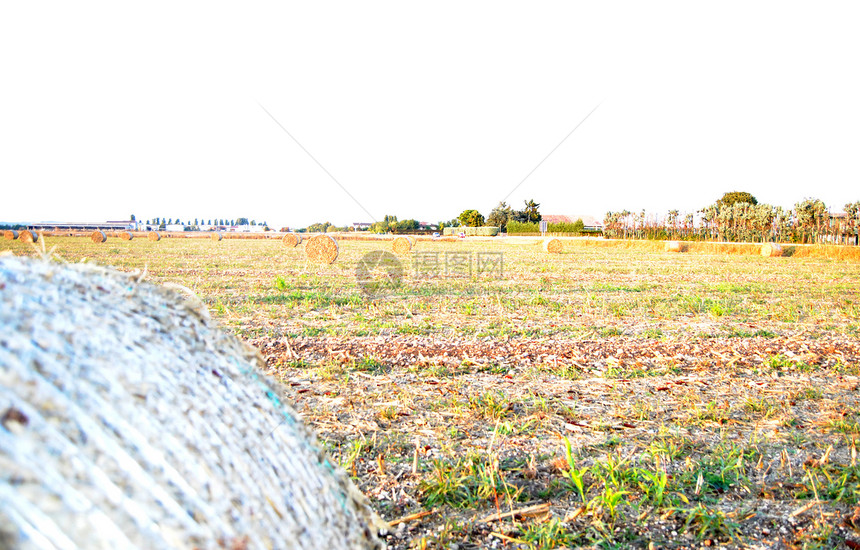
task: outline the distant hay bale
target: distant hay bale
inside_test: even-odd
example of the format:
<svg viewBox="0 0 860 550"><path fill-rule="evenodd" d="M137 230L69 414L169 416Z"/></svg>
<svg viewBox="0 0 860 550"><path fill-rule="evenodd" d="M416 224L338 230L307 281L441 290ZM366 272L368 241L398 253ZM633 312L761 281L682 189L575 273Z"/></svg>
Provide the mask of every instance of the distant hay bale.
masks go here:
<svg viewBox="0 0 860 550"><path fill-rule="evenodd" d="M333 264L337 257L339 252L337 241L329 235L321 234L310 238L305 246L305 251L308 259L316 263Z"/></svg>
<svg viewBox="0 0 860 550"><path fill-rule="evenodd" d="M23 242L27 242L34 243L39 240L39 235L35 231L29 230L24 230L19 233L19 240Z"/></svg>
<svg viewBox="0 0 860 550"><path fill-rule="evenodd" d="M286 398L286 389L262 374L265 363L259 353L209 319L207 308L194 296L138 280L135 276L89 264L70 264L24 258L0 257L0 327L0 519L0 548L85 548L384 549L375 532L384 525L345 472L332 460Z"/></svg>
<svg viewBox="0 0 860 550"><path fill-rule="evenodd" d="M160 234L156 231L152 231L148 233L147 238L151 241L156 242L160 240L161 238Z"/></svg>
<svg viewBox="0 0 860 550"><path fill-rule="evenodd" d="M404 255L408 254L415 245L415 241L411 237L405 236L401 236L394 239L392 243L392 248L395 254L400 255Z"/></svg>
<svg viewBox="0 0 860 550"><path fill-rule="evenodd" d="M106 235L103 231L97 230L92 232L90 236L91 240L95 243L104 243L107 239Z"/></svg>
<svg viewBox="0 0 860 550"><path fill-rule="evenodd" d="M666 241L664 248L666 252L682 252L682 244L678 241Z"/></svg>
<svg viewBox="0 0 860 550"><path fill-rule="evenodd" d="M210 236L211 240L216 241L221 241L223 237L222 233L220 232L214 231L216 232L212 232Z"/></svg>
<svg viewBox="0 0 860 550"><path fill-rule="evenodd" d="M14 230L5 230L4 233L4 238L7 240L14 240L18 239L19 236L18 231Z"/></svg>
<svg viewBox="0 0 860 550"><path fill-rule="evenodd" d="M777 257L782 256L783 250L780 244L776 243L765 243L761 248L761 255L765 257Z"/></svg>
<svg viewBox="0 0 860 550"><path fill-rule="evenodd" d="M302 241L301 236L295 233L288 233L282 238L282 243L286 246L291 247L295 247L299 245Z"/></svg>
<svg viewBox="0 0 860 550"><path fill-rule="evenodd" d="M133 235L130 231L125 231L120 233L119 237L123 240L127 241L131 241L133 239Z"/></svg>
<svg viewBox="0 0 860 550"><path fill-rule="evenodd" d="M561 240L554 238L543 240L543 250L548 253L559 254L563 251L563 244Z"/></svg>

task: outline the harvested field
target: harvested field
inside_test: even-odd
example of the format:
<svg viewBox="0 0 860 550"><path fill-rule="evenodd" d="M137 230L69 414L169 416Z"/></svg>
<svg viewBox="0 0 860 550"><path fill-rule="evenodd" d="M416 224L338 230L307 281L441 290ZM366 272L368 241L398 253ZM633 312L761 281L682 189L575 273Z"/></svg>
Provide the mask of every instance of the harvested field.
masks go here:
<svg viewBox="0 0 860 550"><path fill-rule="evenodd" d="M860 472L856 449L860 428L860 266L852 249L784 247L784 257L761 257L761 245L718 246L692 242L687 254L665 253L662 243L618 243L568 240L560 254L545 254L540 239L425 241L419 253L401 257L405 279L390 294L369 301L356 283L354 270L365 253L388 248L388 242L341 241L337 263L316 265L274 240L235 240L228 249L200 239L169 239L158 244L139 240L96 247L72 238L47 238L46 246L68 261L87 259L129 271L147 268L149 281L178 283L193 290L226 327L261 350L271 373L287 384L298 409L386 520L397 522L387 539L392 548L539 548L587 546L627 548L836 548L860 541ZM503 256L503 274L478 269L493 254ZM0 250L35 255L33 246L2 240Z"/></svg>

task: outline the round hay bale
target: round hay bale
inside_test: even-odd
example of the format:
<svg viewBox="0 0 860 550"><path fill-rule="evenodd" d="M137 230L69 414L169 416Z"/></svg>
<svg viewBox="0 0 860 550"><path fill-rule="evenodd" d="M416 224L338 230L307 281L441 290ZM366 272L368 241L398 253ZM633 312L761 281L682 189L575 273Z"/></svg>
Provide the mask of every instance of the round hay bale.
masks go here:
<svg viewBox="0 0 860 550"><path fill-rule="evenodd" d="M305 247L307 258L316 263L332 264L337 258L339 251L337 242L332 236L324 234L320 234L309 239Z"/></svg>
<svg viewBox="0 0 860 550"><path fill-rule="evenodd" d="M563 245L561 240L555 238L551 238L543 241L543 250L548 253L559 254L563 251Z"/></svg>
<svg viewBox="0 0 860 550"><path fill-rule="evenodd" d="M405 236L401 236L394 239L392 243L392 248L396 255L405 255L409 253L414 246L415 242L411 237Z"/></svg>
<svg viewBox="0 0 860 550"><path fill-rule="evenodd" d="M127 241L131 241L133 239L133 235L130 231L125 231L120 233L119 237L123 240Z"/></svg>
<svg viewBox="0 0 860 550"><path fill-rule="evenodd" d="M39 239L39 235L35 231L29 230L24 230L19 233L19 240L26 242L36 243Z"/></svg>
<svg viewBox="0 0 860 550"><path fill-rule="evenodd" d="M137 280L134 276L88 264L67 264L23 258L0 258L0 303L0 402L0 548L225 548L264 549L384 548L375 533L383 524L344 471L330 459L294 408L284 400L286 390L261 373L265 364L259 353L209 320L207 308L195 297Z"/></svg>
<svg viewBox="0 0 860 550"><path fill-rule="evenodd" d="M92 232L90 236L91 240L95 243L104 243L107 239L106 235L103 231L97 230Z"/></svg>
<svg viewBox="0 0 860 550"><path fill-rule="evenodd" d="M667 241L664 246L665 252L682 252L682 247L680 241Z"/></svg>
<svg viewBox="0 0 860 550"><path fill-rule="evenodd" d="M765 257L777 257L782 256L783 250L780 244L776 243L765 243L761 248L761 255Z"/></svg>
<svg viewBox="0 0 860 550"><path fill-rule="evenodd" d="M292 247L296 247L303 241L300 235L293 233L288 233L282 238L282 242L285 246Z"/></svg>
<svg viewBox="0 0 860 550"><path fill-rule="evenodd" d="M4 238L7 240L17 240L19 235L17 230L5 230L4 233Z"/></svg>
<svg viewBox="0 0 860 550"><path fill-rule="evenodd" d="M161 238L160 234L156 231L152 231L148 233L147 238L151 241L156 242L160 240Z"/></svg>
<svg viewBox="0 0 860 550"><path fill-rule="evenodd" d="M220 232L214 231L216 232L212 232L210 236L211 240L216 241L221 241L223 237L222 233Z"/></svg>

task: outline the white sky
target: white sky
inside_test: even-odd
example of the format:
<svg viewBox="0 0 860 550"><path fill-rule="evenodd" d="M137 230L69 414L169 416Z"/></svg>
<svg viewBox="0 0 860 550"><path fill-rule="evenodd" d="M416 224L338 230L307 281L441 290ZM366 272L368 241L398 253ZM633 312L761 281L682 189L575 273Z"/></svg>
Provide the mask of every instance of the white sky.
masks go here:
<svg viewBox="0 0 860 550"><path fill-rule="evenodd" d="M788 207L809 196L820 198L835 211L860 198L860 6L857 2L508 2L504 1L368 2L7 2L0 7L0 221L102 221L128 217L232 218L246 216L279 228L327 220L339 225L391 215L434 222L449 219L472 207L487 215L597 104L601 105L507 200L515 209L534 197L544 214L592 214L601 218L607 210L697 211L730 190L749 190L762 202ZM359 207L262 109L268 110L364 207Z"/></svg>

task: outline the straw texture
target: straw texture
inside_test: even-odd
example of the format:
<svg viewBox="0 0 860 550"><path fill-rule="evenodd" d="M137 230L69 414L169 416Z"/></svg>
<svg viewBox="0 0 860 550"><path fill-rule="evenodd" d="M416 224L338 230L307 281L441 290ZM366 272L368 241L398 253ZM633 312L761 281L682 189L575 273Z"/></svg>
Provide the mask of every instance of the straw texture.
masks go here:
<svg viewBox="0 0 860 550"><path fill-rule="evenodd" d="M24 230L19 233L19 240L25 242L29 242L36 243L39 239L39 235L35 231L29 230Z"/></svg>
<svg viewBox="0 0 860 550"><path fill-rule="evenodd" d="M151 241L156 242L160 240L161 238L160 234L156 231L152 231L148 233L147 238Z"/></svg>
<svg viewBox="0 0 860 550"><path fill-rule="evenodd" d="M103 231L97 230L92 232L90 236L91 240L95 243L104 243L107 239L106 235Z"/></svg>
<svg viewBox="0 0 860 550"><path fill-rule="evenodd" d="M329 235L321 234L310 238L305 246L305 251L308 259L316 263L332 264L337 258L339 251L337 241Z"/></svg>
<svg viewBox="0 0 860 550"><path fill-rule="evenodd" d="M780 244L776 243L765 243L761 248L761 255L765 257L777 257L782 256L783 250Z"/></svg>
<svg viewBox="0 0 860 550"><path fill-rule="evenodd" d="M5 230L4 233L4 238L7 240L13 240L17 239L19 235L17 230Z"/></svg>
<svg viewBox="0 0 860 550"><path fill-rule="evenodd" d="M405 255L409 253L413 247L415 243L411 237L405 236L401 236L394 239L392 243L392 248L396 255Z"/></svg>
<svg viewBox="0 0 860 550"><path fill-rule="evenodd" d="M129 275L95 266L9 257L0 259L0 303L0 381L0 548L234 548L337 549L382 547L375 534L380 521L342 470L331 462L293 408L284 401L284 389L262 375L260 354L209 321L207 309L195 296L144 283Z"/></svg>
<svg viewBox="0 0 860 550"><path fill-rule="evenodd" d="M285 246L292 247L296 247L303 241L300 235L293 233L288 233L282 238L282 242Z"/></svg>
<svg viewBox="0 0 860 550"><path fill-rule="evenodd" d="M562 252L563 248L562 240L557 239L553 238L544 240L543 245L544 252L557 254Z"/></svg>

